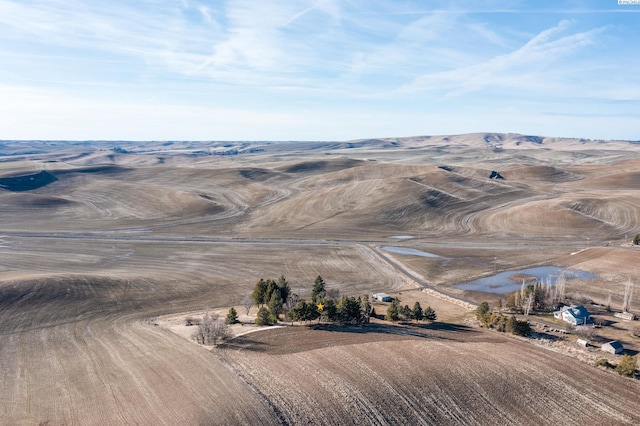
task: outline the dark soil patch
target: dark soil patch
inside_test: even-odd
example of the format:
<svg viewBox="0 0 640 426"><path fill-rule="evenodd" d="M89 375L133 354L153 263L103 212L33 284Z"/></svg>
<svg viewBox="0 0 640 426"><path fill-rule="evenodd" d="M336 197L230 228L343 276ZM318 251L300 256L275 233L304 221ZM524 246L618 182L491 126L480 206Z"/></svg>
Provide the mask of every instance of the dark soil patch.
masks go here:
<svg viewBox="0 0 640 426"><path fill-rule="evenodd" d="M4 192L0 199L0 210L2 214L15 213L26 215L29 211L49 209L54 209L76 205L75 201L64 198L35 193L21 192Z"/></svg>
<svg viewBox="0 0 640 426"><path fill-rule="evenodd" d="M257 168L251 168L249 169L241 169L237 171L243 178L254 181L263 181L274 175L268 170Z"/></svg>
<svg viewBox="0 0 640 426"><path fill-rule="evenodd" d="M345 160L322 161L324 160L316 161L308 161L295 164L286 168L284 172L291 173L327 172L335 171L355 167L364 163L360 160L344 159Z"/></svg>
<svg viewBox="0 0 640 426"><path fill-rule="evenodd" d="M129 170L126 168L114 165L100 165L96 166L87 167L65 170L57 170L53 173L58 176L62 176L70 174L110 174L123 173Z"/></svg>
<svg viewBox="0 0 640 426"><path fill-rule="evenodd" d="M73 201L62 198L54 197L33 195L33 197L23 199L19 204L25 207L38 208L55 208L77 204ZM26 196L22 194L21 198Z"/></svg>
<svg viewBox="0 0 640 426"><path fill-rule="evenodd" d="M296 164L287 168L285 172L292 173L299 173L316 171L323 170L327 168L327 162L323 161L317 161L313 162L305 162Z"/></svg>
<svg viewBox="0 0 640 426"><path fill-rule="evenodd" d="M460 200L452 197L449 195L437 190L433 189L428 191L421 195L421 202L426 206L433 208L437 208L450 205L459 202Z"/></svg>

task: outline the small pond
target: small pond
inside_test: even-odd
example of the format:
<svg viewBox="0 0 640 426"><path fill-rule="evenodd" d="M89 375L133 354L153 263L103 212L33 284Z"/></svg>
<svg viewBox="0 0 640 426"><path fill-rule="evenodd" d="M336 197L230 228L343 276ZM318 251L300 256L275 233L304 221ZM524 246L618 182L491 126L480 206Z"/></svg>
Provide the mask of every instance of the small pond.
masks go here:
<svg viewBox="0 0 640 426"><path fill-rule="evenodd" d="M440 258L441 256L427 252L422 251L415 249L403 247L385 246L381 248L388 252L399 254L419 256L431 258Z"/></svg>
<svg viewBox="0 0 640 426"><path fill-rule="evenodd" d="M542 281L551 285L555 285L559 276L563 275L566 280L577 279L590 279L598 277L588 272L574 269L569 269L553 266L543 266L519 270L504 271L489 277L482 278L468 283L454 285L453 287L465 290L484 292L496 294L506 294L520 289L522 281L516 282L509 277L520 275L525 276L535 277L538 281ZM527 281L526 285L532 283Z"/></svg>

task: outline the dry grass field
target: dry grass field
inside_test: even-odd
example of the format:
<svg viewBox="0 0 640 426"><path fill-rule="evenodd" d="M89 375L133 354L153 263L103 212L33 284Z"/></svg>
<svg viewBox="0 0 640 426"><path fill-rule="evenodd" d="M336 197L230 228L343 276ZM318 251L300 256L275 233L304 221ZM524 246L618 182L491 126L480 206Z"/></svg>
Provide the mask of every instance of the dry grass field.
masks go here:
<svg viewBox="0 0 640 426"><path fill-rule="evenodd" d="M614 309L621 308L624 283L640 276L640 249L628 243L640 230L640 145L636 143L541 138L510 134L465 135L323 143L120 142L116 143L0 142L0 368L0 425L125 424L545 424L575 421L606 424L638 424L639 381L622 378L562 354L468 326L469 305L498 297L456 289L454 285L505 270L544 265L579 269L596 274L596 279L567 281L567 292L603 304L610 294ZM343 294L356 296L383 291L436 308L440 321L426 327L389 327L380 323L369 328L287 327L241 335L221 348L205 349L163 326L158 318L238 306L259 278L273 278L286 274L295 293L307 298L317 274ZM425 252L438 257L387 251L388 246ZM626 345L640 348L631 333L619 332ZM632 298L632 310L640 314L640 287ZM504 179L489 178L496 170Z"/></svg>

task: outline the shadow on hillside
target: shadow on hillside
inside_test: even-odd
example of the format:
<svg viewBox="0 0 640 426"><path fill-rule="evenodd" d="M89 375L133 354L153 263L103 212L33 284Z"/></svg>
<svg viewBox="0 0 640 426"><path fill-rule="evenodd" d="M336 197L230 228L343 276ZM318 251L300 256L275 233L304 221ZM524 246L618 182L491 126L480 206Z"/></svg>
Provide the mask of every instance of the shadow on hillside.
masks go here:
<svg viewBox="0 0 640 426"><path fill-rule="evenodd" d="M263 341L253 339L249 336L245 335L241 335L234 338L217 346L218 348L222 349L242 351L261 352L267 352L269 345Z"/></svg>
<svg viewBox="0 0 640 426"><path fill-rule="evenodd" d="M46 171L40 171L40 172L33 174L19 176L5 177L0 178L0 187L9 191L16 192L21 192L34 190L48 185L58 180L56 177Z"/></svg>
<svg viewBox="0 0 640 426"><path fill-rule="evenodd" d="M54 173L55 175L60 176L76 174L115 174L127 172L130 170L122 166L112 165L98 165L96 166L82 167L70 169L66 169L56 170Z"/></svg>
<svg viewBox="0 0 640 426"><path fill-rule="evenodd" d="M447 323L417 324L389 324L373 323L364 325L321 323L310 324L281 327L276 329L264 329L259 332L236 337L217 347L221 349L239 353L246 351L274 355L289 354L337 346L352 345L388 341L399 341L415 339L424 341L433 340L451 342L460 342L483 341L499 342L505 339L489 333L484 333L467 326Z"/></svg>
<svg viewBox="0 0 640 426"><path fill-rule="evenodd" d="M429 331L440 331L456 333L477 333L474 329L464 325L439 322L427 324L404 323L394 324L384 324L372 323L364 325L336 324L315 324L308 327L314 330L329 331L347 333L371 334L375 333L382 334L400 334L426 338L434 338L432 334L426 333Z"/></svg>
<svg viewBox="0 0 640 426"><path fill-rule="evenodd" d="M373 323L367 324L333 324L322 323L318 324L312 324L307 327L312 330L323 331L346 333L369 334L376 333L383 334L410 334L410 330L408 327L400 326L377 324ZM415 334L420 337L425 337L425 335L421 333L415 332Z"/></svg>
<svg viewBox="0 0 640 426"><path fill-rule="evenodd" d="M537 332L532 332L531 337L533 337L541 340L552 341L557 341L566 340L566 335L560 335L539 331L535 331Z"/></svg>
<svg viewBox="0 0 640 426"><path fill-rule="evenodd" d="M451 323L439 322L434 322L430 324L413 324L414 327L422 328L430 330L446 331L450 332L467 333L477 333L477 330L465 325Z"/></svg>
<svg viewBox="0 0 640 426"><path fill-rule="evenodd" d="M324 160L314 161L307 161L301 162L291 165L283 170L287 173L309 173L324 172L322 173L337 171L355 167L363 164L363 160L345 159L334 159L336 160L322 161Z"/></svg>

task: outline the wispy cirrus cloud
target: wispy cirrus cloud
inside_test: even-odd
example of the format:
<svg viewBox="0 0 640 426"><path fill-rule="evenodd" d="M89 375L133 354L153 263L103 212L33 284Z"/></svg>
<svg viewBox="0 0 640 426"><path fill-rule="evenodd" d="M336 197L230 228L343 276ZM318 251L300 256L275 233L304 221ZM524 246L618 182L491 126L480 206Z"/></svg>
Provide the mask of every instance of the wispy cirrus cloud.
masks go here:
<svg viewBox="0 0 640 426"><path fill-rule="evenodd" d="M348 69L342 76L345 82L366 82L361 91L374 96L379 95L386 96L393 90L413 80L422 74L439 72L445 70L470 65L482 59L488 44L489 49L497 48L502 49L513 44L510 40L500 35L485 24L471 21L461 14L434 13L410 19L387 21L379 26L385 31L384 41L368 44L362 44L353 52ZM484 46L480 49L470 49L468 39L473 39L475 44ZM375 84L365 87L371 76L376 76ZM378 22L379 16L369 17L368 22Z"/></svg>
<svg viewBox="0 0 640 426"><path fill-rule="evenodd" d="M542 86L551 85L555 83L544 76L554 76L554 71L549 68L567 56L587 46L594 44L598 35L604 31L606 27L599 27L590 30L562 36L570 27L571 21L563 20L553 27L540 32L519 48L506 54L501 54L479 63L440 72L422 75L400 89L400 91L435 91L442 92L449 96L458 96L465 93L481 90L490 87L517 87L529 90L535 90Z"/></svg>
<svg viewBox="0 0 640 426"><path fill-rule="evenodd" d="M39 2L32 4L4 0L0 2L0 22L6 39L62 49L72 49L76 55L90 59L93 51L93 56L116 55L123 55L153 62L158 59L181 56L188 61L209 43L205 41L217 35L216 27L198 25L194 26L182 15L182 9L176 6L160 8L152 14L142 8L116 2L55 1Z"/></svg>
<svg viewBox="0 0 640 426"><path fill-rule="evenodd" d="M292 18L296 14L294 9L290 7L277 8L266 2L258 3L242 0L227 4L225 12L225 27L220 37L212 41L211 52L202 63L198 65L194 71L207 71L215 77L219 71L241 69L264 71L273 71L280 67L286 67L292 62L287 57L287 53L281 29L289 24Z"/></svg>
<svg viewBox="0 0 640 426"><path fill-rule="evenodd" d="M196 75L202 75L217 80L227 81L233 84L244 84L252 86L304 86L309 87L312 80L322 79L322 75L341 54L339 44L331 44L339 38L334 35L342 32L339 28L344 15L339 1L331 0L258 2L247 0L238 0L226 3L224 10L223 29L221 36L211 42L211 47L200 64L194 67L190 72ZM335 58L328 58L333 50ZM342 41L348 46L348 39Z"/></svg>
<svg viewBox="0 0 640 426"><path fill-rule="evenodd" d="M329 69L334 62L327 59L327 53L335 49L339 36L331 34L331 27L339 24L342 17L340 3L334 0L309 0L262 2L246 0L214 2L184 0L177 2L158 2L151 0L139 2L60 1L56 0L36 1L29 5L13 0L0 0L0 26L4 34L0 37L0 55L19 56L23 51L12 46L27 43L49 56L54 52L64 52L64 56L74 55L89 64L94 60L104 62L106 56L114 60L130 60L130 68L145 64L146 70L138 75L141 79L152 73L175 73L190 79L204 79L216 84L246 85L255 87L308 86L315 79L314 72Z"/></svg>
<svg viewBox="0 0 640 426"><path fill-rule="evenodd" d="M580 2L561 0L551 8L531 7L528 2L513 0L506 9L496 0L430 2L383 0L372 2L361 0L111 0L0 0L0 78L5 115L0 115L0 132L54 128L56 123L66 123L59 131L124 128L141 135L134 125L137 116L142 128L169 131L171 110L181 117L180 122L210 138L206 131L211 122L228 140L235 131L242 140L262 133L274 139L277 132L303 132L305 124L314 131L313 139L348 137L377 136L356 133L365 129L388 135L472 131L476 128L515 131L529 123L528 132L545 121L545 111L554 111L553 126L559 126L561 115L578 109L587 117L602 111L601 129L621 110L627 117L640 110L640 61L635 60L640 33L631 6L618 13L596 1ZM38 118L38 127L27 124L49 111L54 120ZM245 122L257 122L255 129L236 124ZM461 113L467 117L463 128L458 118ZM83 126L68 124L83 119ZM485 111L502 111L498 117Z"/></svg>

